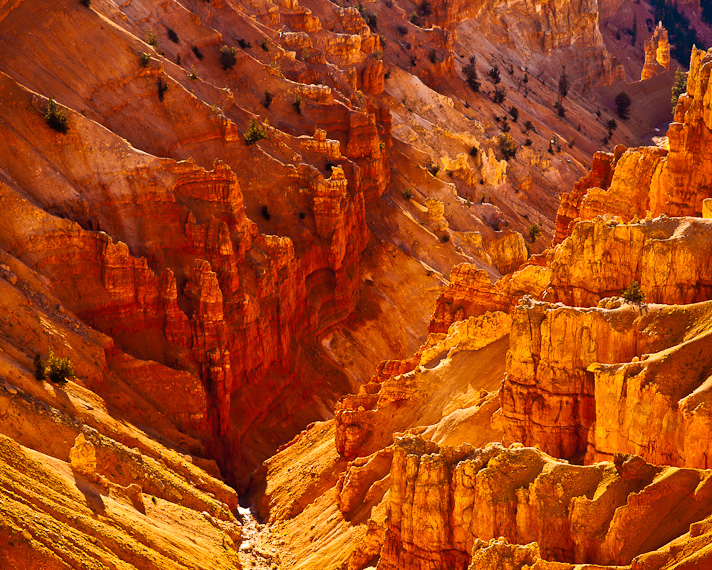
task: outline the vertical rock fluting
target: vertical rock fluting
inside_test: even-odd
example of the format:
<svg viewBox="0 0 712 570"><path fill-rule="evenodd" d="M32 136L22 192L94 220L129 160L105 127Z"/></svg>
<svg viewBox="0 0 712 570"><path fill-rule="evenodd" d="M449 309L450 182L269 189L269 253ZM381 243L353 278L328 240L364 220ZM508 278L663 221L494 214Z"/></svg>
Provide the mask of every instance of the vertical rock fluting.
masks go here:
<svg viewBox="0 0 712 570"><path fill-rule="evenodd" d="M646 303L687 304L712 299L712 258L706 245L712 238L712 223L708 220L696 218L673 218L662 217L629 224L618 224L600 219L577 223L571 236L550 253L551 280L544 297L549 301L575 306L595 306L602 298L620 295L633 281L637 281L644 292Z"/></svg>
<svg viewBox="0 0 712 570"><path fill-rule="evenodd" d="M613 463L579 466L553 459L537 449L496 444L480 449L465 444L457 448L440 447L417 436L398 437L393 451L386 537L377 568L381 570L433 570L483 568L486 561L499 559L496 551L515 552L547 569L546 560L552 561L616 565L629 564L640 554L660 547L689 528L691 524L709 515L712 506L703 500L712 492L709 471L681 470L650 465L638 457L621 455ZM670 515L681 512L681 517L671 524ZM529 547L511 547L510 543Z"/></svg>
<svg viewBox="0 0 712 570"><path fill-rule="evenodd" d="M596 409L593 376L586 368L593 363L626 362L639 355L640 332L632 326L639 313L631 306L614 312L601 309L578 309L529 301L516 307L512 312L513 321L507 364L507 371L501 395L502 412L504 420L505 442L521 442L527 445L539 445L544 451L558 457L570 458L582 454L586 451L588 431L595 420Z"/></svg>
<svg viewBox="0 0 712 570"><path fill-rule="evenodd" d="M507 312L517 299L526 294L538 297L543 293L550 280L550 269L533 263L525 266L514 274L505 277L493 284L487 272L469 263L463 263L454 267L450 276L450 282L444 291L439 295L429 327L430 333L445 333L452 323L489 312L500 311ZM519 250L521 240L515 240L514 246ZM492 251L504 258L504 254Z"/></svg>
<svg viewBox="0 0 712 570"><path fill-rule="evenodd" d="M610 308L579 309L542 303L529 302L514 308L506 375L501 395L505 441L537 445L554 456L581 459L585 456L587 462L610 458L617 452L638 454L647 461L684 467L707 468L712 447L709 379L712 372L712 354L709 349L710 335L707 329L712 302L675 307L661 305L637 306L619 302L606 302Z"/></svg>
<svg viewBox="0 0 712 570"><path fill-rule="evenodd" d="M379 157L369 177L352 161L336 167L327 180L314 168L307 165L278 169L273 173L305 199L313 220L315 239L296 234L305 242L298 258L292 238L264 235L247 216L241 188L232 169L218 161L210 171L191 162L159 159L133 149L124 141L76 114L72 114L72 144L58 145L48 129L42 129L34 147L26 130L37 120L31 107L35 98L4 76L4 95L15 102L1 112L8 125L6 137L24 148L43 165L49 156L62 173L54 193L26 178L24 162L2 160L12 178L41 205L77 222L56 218L18 197L14 187L3 186L3 194L17 214L3 233L3 244L13 242L23 260L51 279L56 293L83 320L113 337L117 347L138 358L155 361L188 373L182 379L201 377L205 392L185 386L186 408L192 410L189 429L202 431L204 438L229 434L237 442L259 414L265 414L279 397L283 383L295 382L297 347L306 338L343 319L353 310L358 290L358 260L367 240L363 192L364 179L377 194L387 178L387 164L374 114L362 113L365 123L346 132L354 147L350 153L369 157L372 150ZM239 414L235 414L230 395L240 390L244 398L257 391L257 383L268 376L275 385ZM87 160L100 147L104 169L90 179ZM167 386L159 381L148 390L153 401L161 401L156 391ZM186 417L169 406L179 424L185 425ZM240 462L240 452L235 448L235 461ZM122 363L118 355L110 361Z"/></svg>

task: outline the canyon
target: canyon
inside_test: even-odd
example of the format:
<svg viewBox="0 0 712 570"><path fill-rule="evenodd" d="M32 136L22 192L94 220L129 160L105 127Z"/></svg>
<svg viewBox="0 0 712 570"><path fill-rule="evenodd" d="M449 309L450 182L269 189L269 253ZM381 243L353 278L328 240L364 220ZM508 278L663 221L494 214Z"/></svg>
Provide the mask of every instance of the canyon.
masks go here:
<svg viewBox="0 0 712 570"><path fill-rule="evenodd" d="M194 0L0 0L0 481L0 567L47 570L83 568L430 570L684 569L712 566L712 260L711 51L693 48L689 61L675 61L667 29L642 23L655 7L647 2L484 2L379 0L370 2ZM687 85L671 115L670 90L677 67L688 68ZM616 113L616 94L625 91L632 100L629 120ZM616 36L629 24L646 39L637 47ZM51 368L66 358L74 373L54 382Z"/></svg>

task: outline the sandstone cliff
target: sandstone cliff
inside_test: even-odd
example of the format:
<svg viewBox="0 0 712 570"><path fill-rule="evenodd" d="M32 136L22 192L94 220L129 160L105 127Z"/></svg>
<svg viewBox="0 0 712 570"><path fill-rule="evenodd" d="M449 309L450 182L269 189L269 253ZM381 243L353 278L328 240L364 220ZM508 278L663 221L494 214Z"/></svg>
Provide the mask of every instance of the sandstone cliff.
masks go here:
<svg viewBox="0 0 712 570"><path fill-rule="evenodd" d="M517 549L520 565L527 555L531 563L541 559L553 561L613 565L638 564L640 550L663 548L668 541L686 532L697 521L708 516L709 505L704 505L709 472L656 467L632 456L617 456L614 462L580 467L555 460L538 450L516 446L507 448L494 444L478 450L467 445L441 448L420 438L407 436L398 439L394 449L386 540L378 568L467 568L471 560L474 568L483 567L486 547L495 550L497 543L488 541L502 537L512 543L525 545L534 542L539 546ZM669 524L669 516L685 504L690 508L673 524Z"/></svg>
<svg viewBox="0 0 712 570"><path fill-rule="evenodd" d="M654 217L664 213L673 216L701 216L702 202L709 195L710 160L706 142L711 132L706 118L709 105L705 98L708 87L712 54L699 50L694 50L691 57L687 92L680 97L675 113L675 119L668 129L669 151L653 147L624 150L618 147L612 159L600 156L594 161L593 170L573 191L562 198L562 205L557 215L557 243L570 233L573 219L591 219L597 215L608 214L620 217L626 221L636 216L643 218L649 211ZM611 179L604 175L614 166Z"/></svg>
<svg viewBox="0 0 712 570"><path fill-rule="evenodd" d="M317 0L254 1L142 0L122 3L25 0L0 4L0 199L4 222L0 227L0 476L7 491L0 528L0 566L127 568L411 568L566 567L579 562L657 568L705 561L710 540L708 479L709 433L709 224L702 220L661 218L639 221L646 213L697 214L706 194L706 97L709 56L695 52L688 95L681 98L669 150L623 148L596 156L593 169L563 201L554 251L523 237L535 223L550 237L557 192L572 185L606 129L589 119L607 98L590 87L618 79L621 69L602 43L596 3L371 2L355 9ZM73 361L77 375L64 385L33 378L34 357L50 350ZM678 307L626 305L612 298L635 279L652 303L697 303ZM566 102L569 122L561 121L551 106L564 65L574 88ZM476 94L462 77L471 55L484 84ZM644 130L642 117L616 135L630 147ZM267 524L259 525L223 479L241 489ZM502 132L510 132L517 150L511 157L500 146ZM587 463L574 466L514 440ZM507 93L506 107L494 101L495 88ZM521 300L524 295L579 307ZM50 98L56 98L61 113L52 119ZM574 223L603 213L612 219Z"/></svg>

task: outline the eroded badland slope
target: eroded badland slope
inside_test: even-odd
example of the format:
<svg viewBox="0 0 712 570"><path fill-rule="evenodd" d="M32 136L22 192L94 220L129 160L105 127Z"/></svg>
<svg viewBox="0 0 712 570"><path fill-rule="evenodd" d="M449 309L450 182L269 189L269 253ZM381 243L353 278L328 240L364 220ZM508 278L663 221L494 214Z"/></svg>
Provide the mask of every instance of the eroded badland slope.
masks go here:
<svg viewBox="0 0 712 570"><path fill-rule="evenodd" d="M325 0L242 2L229 0L0 1L0 555L1 568L419 568L570 568L579 563L658 569L708 564L711 546L709 377L712 372L711 223L703 216L712 174L708 155L710 54L693 51L687 88L668 131L669 147L636 147L669 117L672 70L668 37L657 27L646 44L622 63L610 31L629 18L627 3L541 2L376 1L352 6ZM47 357L69 357L77 374L65 384L36 378L35 356ZM616 296L634 280L640 283L648 304L627 304ZM616 116L614 97L623 89L633 98L629 121ZM475 64L480 90L465 79ZM517 150L508 157L505 133ZM570 88L558 89L564 72Z"/></svg>

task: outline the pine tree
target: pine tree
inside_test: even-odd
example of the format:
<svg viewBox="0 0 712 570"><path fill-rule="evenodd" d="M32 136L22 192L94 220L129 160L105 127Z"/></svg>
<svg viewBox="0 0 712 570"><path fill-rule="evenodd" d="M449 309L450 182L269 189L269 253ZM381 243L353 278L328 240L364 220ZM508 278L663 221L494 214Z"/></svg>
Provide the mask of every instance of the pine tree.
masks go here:
<svg viewBox="0 0 712 570"><path fill-rule="evenodd" d="M687 88L687 73L678 68L675 74L675 80L671 91L671 95L672 110L674 115L678 100L680 95L686 92Z"/></svg>
<svg viewBox="0 0 712 570"><path fill-rule="evenodd" d="M476 61L474 56L469 58L469 63L463 67L463 71L466 80L470 88L475 92L479 92L480 87L480 83L476 67Z"/></svg>

